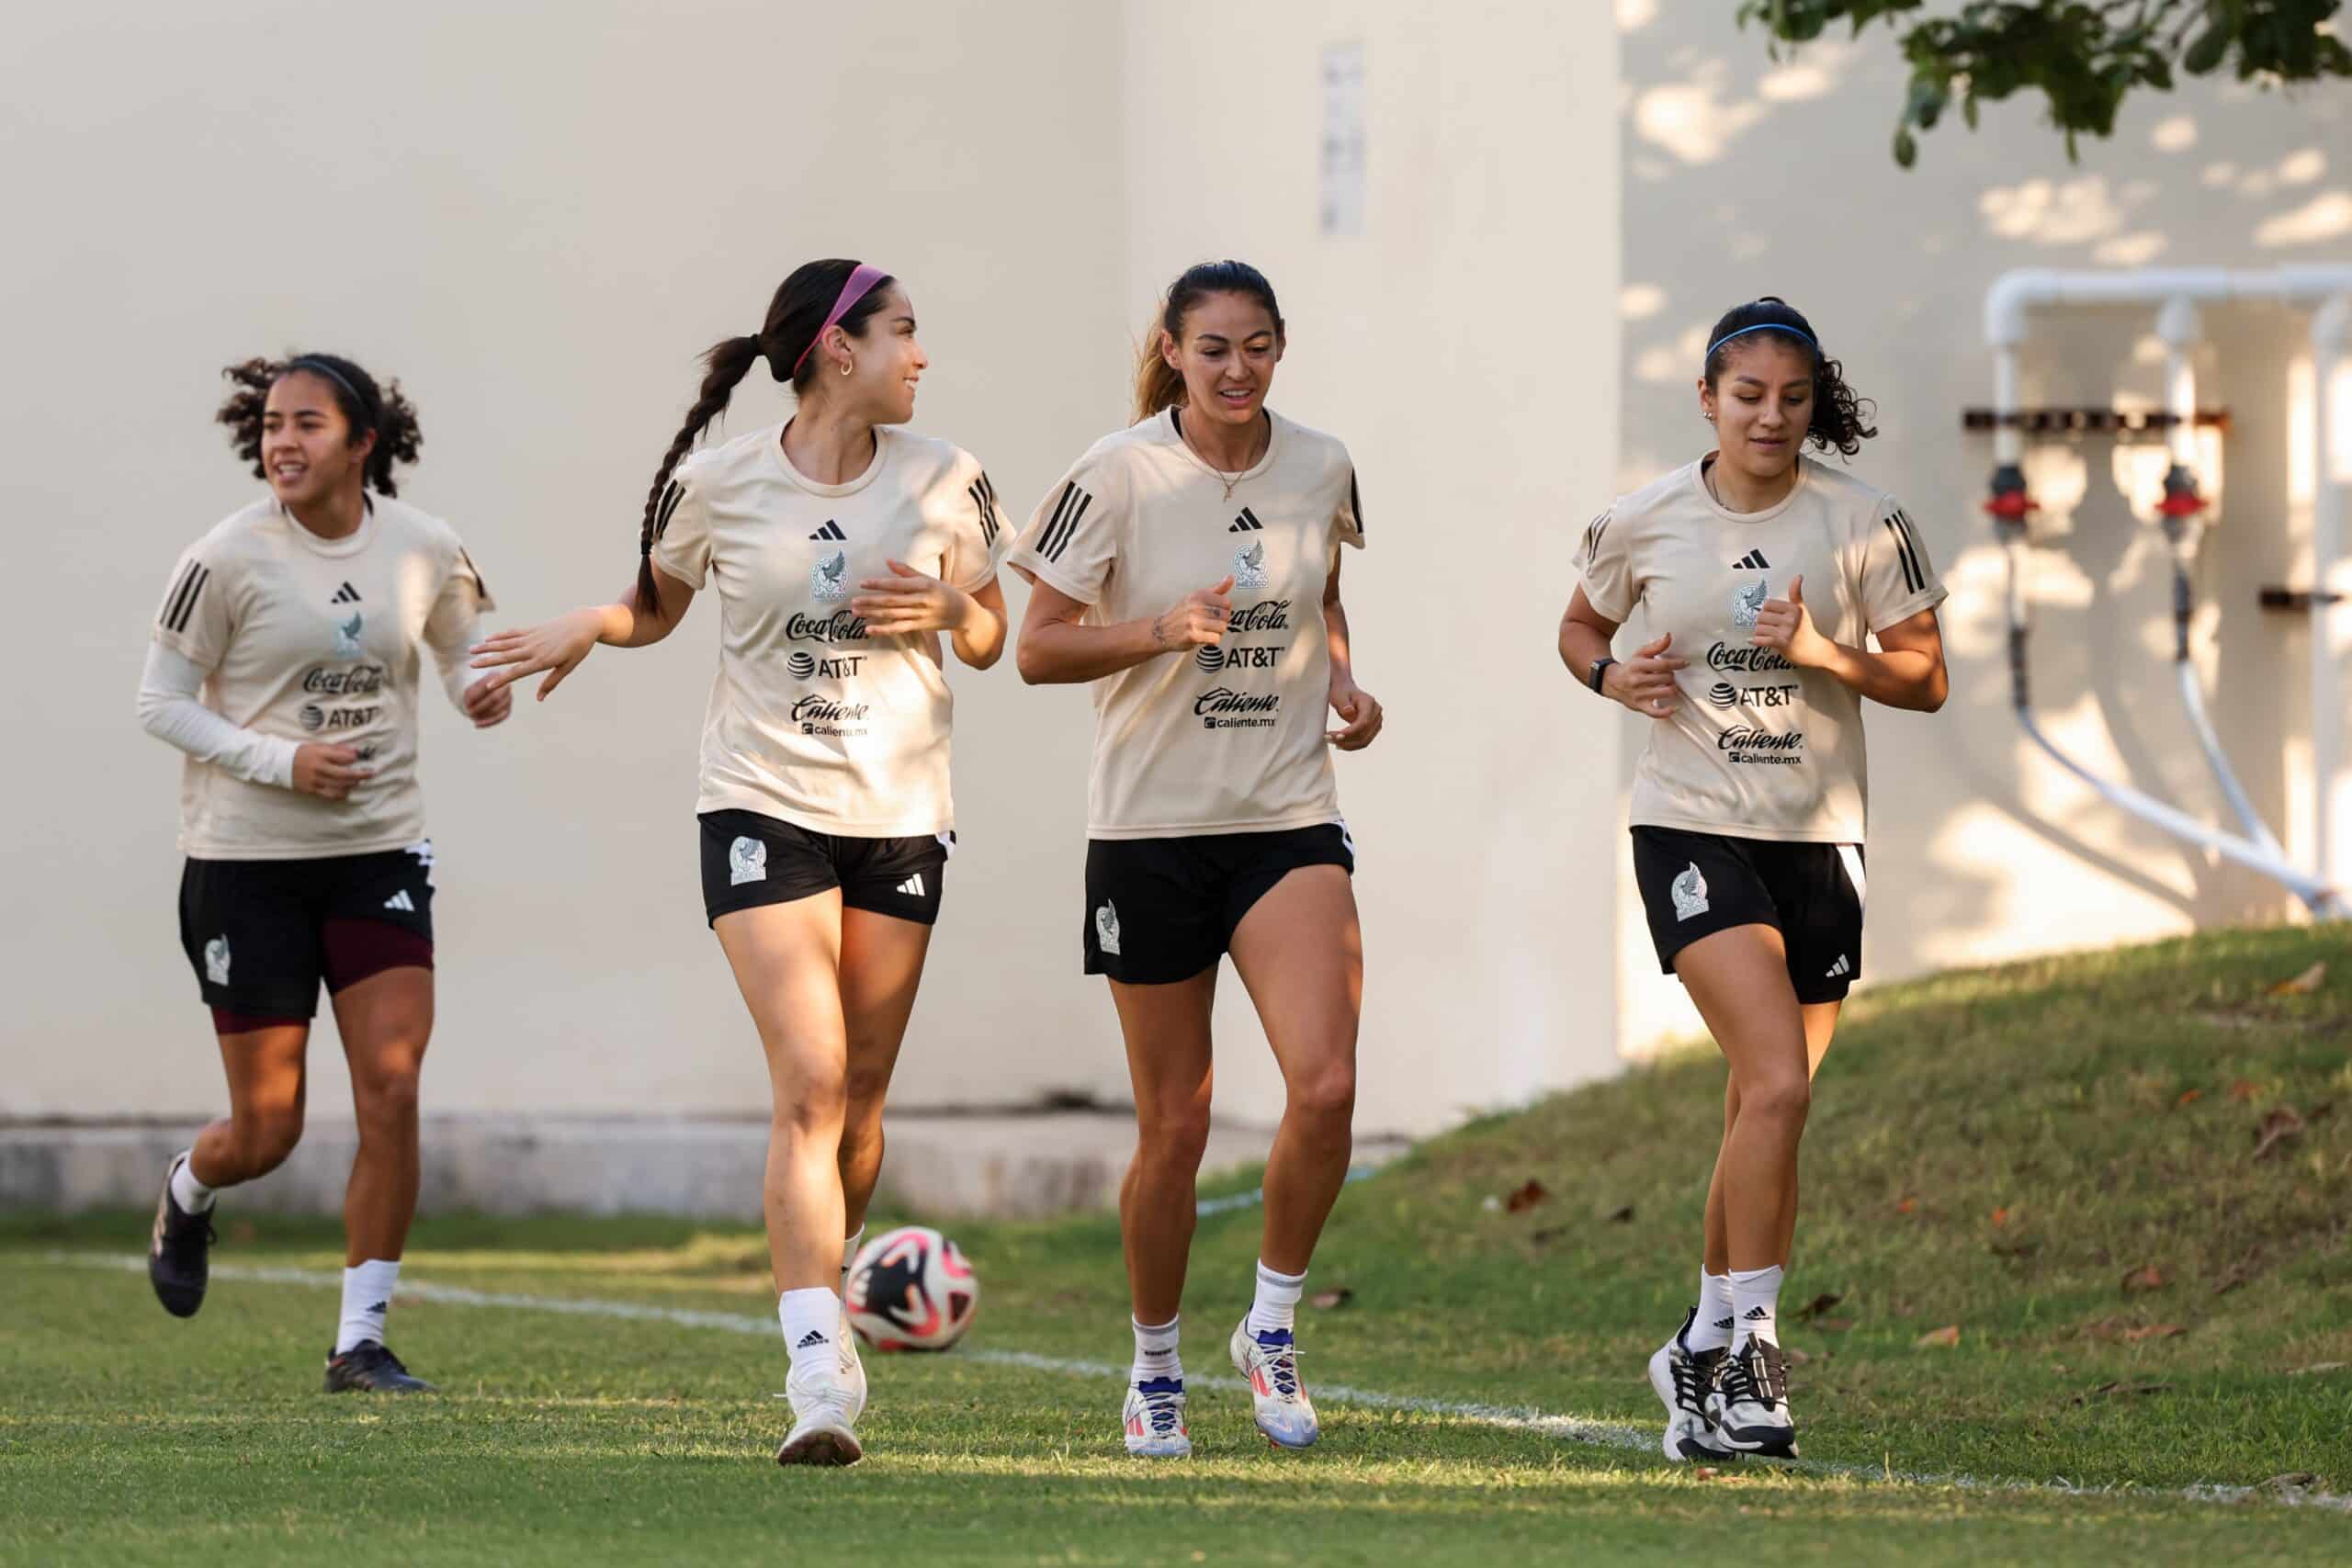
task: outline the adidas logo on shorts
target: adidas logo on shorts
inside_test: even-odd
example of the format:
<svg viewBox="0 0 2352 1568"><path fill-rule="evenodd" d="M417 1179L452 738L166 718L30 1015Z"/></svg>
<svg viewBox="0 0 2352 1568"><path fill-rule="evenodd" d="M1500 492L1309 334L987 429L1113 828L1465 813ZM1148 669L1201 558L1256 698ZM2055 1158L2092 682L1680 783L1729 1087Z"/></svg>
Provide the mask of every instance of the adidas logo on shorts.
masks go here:
<svg viewBox="0 0 2352 1568"><path fill-rule="evenodd" d="M1853 971L1847 955L1841 953L1826 973L1826 977L1834 978L1845 976Z"/></svg>
<svg viewBox="0 0 2352 1568"><path fill-rule="evenodd" d="M896 890L900 893L917 897L925 897L925 886L922 875L918 873L898 886Z"/></svg>
<svg viewBox="0 0 2352 1568"><path fill-rule="evenodd" d="M385 901L383 908L407 912L415 912L416 907L408 890L402 889Z"/></svg>

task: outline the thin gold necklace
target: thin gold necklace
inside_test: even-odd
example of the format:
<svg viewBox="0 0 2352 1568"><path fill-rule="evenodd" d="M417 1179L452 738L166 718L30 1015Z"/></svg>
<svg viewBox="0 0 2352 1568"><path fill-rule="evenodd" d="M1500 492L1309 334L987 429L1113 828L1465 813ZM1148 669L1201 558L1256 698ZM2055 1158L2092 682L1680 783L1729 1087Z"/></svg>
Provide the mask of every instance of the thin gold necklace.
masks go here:
<svg viewBox="0 0 2352 1568"><path fill-rule="evenodd" d="M1256 465L1249 465L1239 471L1229 473L1217 468L1193 446L1190 437L1182 430L1180 412L1171 409L1180 443L1200 466L1222 482L1224 489L1224 500L1230 502L1235 487ZM1269 412L1265 416L1267 420L1268 449L1270 453L1272 432L1271 415ZM1266 454L1261 453L1258 460L1262 462Z"/></svg>

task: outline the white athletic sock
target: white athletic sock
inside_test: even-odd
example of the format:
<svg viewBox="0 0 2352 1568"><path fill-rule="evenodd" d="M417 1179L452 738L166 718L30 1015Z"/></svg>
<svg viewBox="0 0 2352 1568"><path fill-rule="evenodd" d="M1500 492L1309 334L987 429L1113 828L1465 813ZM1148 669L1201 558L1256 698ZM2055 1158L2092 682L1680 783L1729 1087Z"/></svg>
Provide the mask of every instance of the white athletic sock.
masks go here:
<svg viewBox="0 0 2352 1568"><path fill-rule="evenodd" d="M342 1355L365 1341L384 1342L387 1314L396 1288L401 1264L398 1260L370 1259L344 1270L340 1323L334 1353Z"/></svg>
<svg viewBox="0 0 2352 1568"><path fill-rule="evenodd" d="M785 1291L779 1300L779 1319L795 1373L815 1364L834 1371L838 1370L838 1350L834 1341L838 1332L842 1308L840 1297L820 1286Z"/></svg>
<svg viewBox="0 0 2352 1568"><path fill-rule="evenodd" d="M1782 1267L1775 1266L1760 1269L1733 1270L1729 1273L1736 1326L1736 1348L1745 1347L1749 1338L1759 1335L1777 1346L1777 1302L1784 1273Z"/></svg>
<svg viewBox="0 0 2352 1568"><path fill-rule="evenodd" d="M1148 1379L1170 1378L1182 1381L1183 1375L1179 1350L1180 1318L1171 1318L1166 1324L1155 1326L1144 1325L1131 1318L1135 1340L1135 1350L1130 1382L1139 1383Z"/></svg>
<svg viewBox="0 0 2352 1568"><path fill-rule="evenodd" d="M839 1293L845 1302L852 1265L862 1244L866 1228L862 1224L859 1228L845 1238L842 1259Z"/></svg>
<svg viewBox="0 0 2352 1568"><path fill-rule="evenodd" d="M182 1212L192 1214L208 1211L214 1205L215 1190L204 1185L192 1175L192 1149L178 1155L170 1177L170 1185L174 1201Z"/></svg>
<svg viewBox="0 0 2352 1568"><path fill-rule="evenodd" d="M1702 1265L1701 1292L1697 1314L1687 1336L1686 1346L1692 1353L1729 1347L1733 1341L1736 1313L1730 1275L1706 1272Z"/></svg>
<svg viewBox="0 0 2352 1568"><path fill-rule="evenodd" d="M1288 1275L1274 1271L1261 1260L1256 1264L1256 1290L1247 1324L1252 1336L1270 1331L1294 1329L1296 1306L1301 1298L1306 1274Z"/></svg>

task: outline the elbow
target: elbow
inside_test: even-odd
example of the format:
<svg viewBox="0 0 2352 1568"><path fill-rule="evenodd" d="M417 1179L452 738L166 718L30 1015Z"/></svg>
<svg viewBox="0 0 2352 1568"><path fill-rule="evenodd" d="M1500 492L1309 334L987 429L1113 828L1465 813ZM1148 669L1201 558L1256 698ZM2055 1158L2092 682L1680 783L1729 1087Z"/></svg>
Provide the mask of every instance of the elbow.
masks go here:
<svg viewBox="0 0 2352 1568"><path fill-rule="evenodd" d="M1949 695L1949 682L1947 672L1939 664L1929 677L1920 695L1921 699L1917 705L1919 711L1931 714L1938 712L1944 706Z"/></svg>
<svg viewBox="0 0 2352 1568"><path fill-rule="evenodd" d="M1034 642L1024 637L1016 644L1015 652L1016 670L1024 684L1033 685L1046 683L1047 674L1038 649Z"/></svg>

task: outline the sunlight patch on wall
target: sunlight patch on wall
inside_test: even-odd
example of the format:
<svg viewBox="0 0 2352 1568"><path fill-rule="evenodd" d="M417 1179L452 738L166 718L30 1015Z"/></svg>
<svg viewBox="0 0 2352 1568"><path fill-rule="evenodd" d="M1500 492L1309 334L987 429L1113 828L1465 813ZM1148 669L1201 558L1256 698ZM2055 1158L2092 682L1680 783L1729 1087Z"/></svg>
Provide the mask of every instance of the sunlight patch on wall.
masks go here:
<svg viewBox="0 0 2352 1568"><path fill-rule="evenodd" d="M1711 164L1722 157L1731 142L1765 117L1765 106L1754 100L1734 100L1726 97L1731 73L1721 61L1709 61L1695 73L1692 81L1651 88L1638 95L1634 111L1634 130L1641 138L1690 164Z"/></svg>
<svg viewBox="0 0 2352 1568"><path fill-rule="evenodd" d="M2296 210L2273 217L2256 227L2255 243L2265 249L2319 243L2352 233L2352 195L2340 190L2325 193Z"/></svg>
<svg viewBox="0 0 2352 1568"><path fill-rule="evenodd" d="M2170 153L2185 152L2195 146L2198 140L2198 132L2194 118L2185 114L2167 118L2154 127L2150 136L2151 143L2160 152Z"/></svg>

